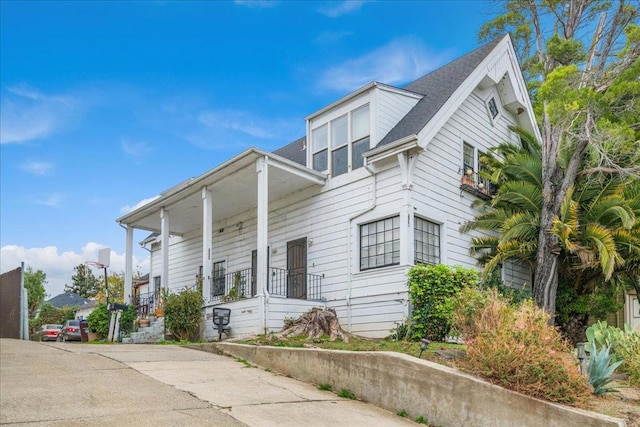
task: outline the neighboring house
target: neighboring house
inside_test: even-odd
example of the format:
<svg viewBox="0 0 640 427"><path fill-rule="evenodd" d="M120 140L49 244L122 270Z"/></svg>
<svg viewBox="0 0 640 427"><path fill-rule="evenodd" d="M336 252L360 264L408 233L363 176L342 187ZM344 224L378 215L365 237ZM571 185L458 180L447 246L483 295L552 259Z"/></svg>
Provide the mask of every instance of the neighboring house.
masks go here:
<svg viewBox="0 0 640 427"><path fill-rule="evenodd" d="M133 229L154 232L142 243L151 249L151 282L159 288L175 289L193 285L202 277L207 340L215 336L210 318L214 307L221 305L232 310L230 327L234 336L279 330L286 318L296 317L315 306L334 307L345 330L368 336L382 337L410 314L405 273L416 263L460 265L477 268L477 260L469 255L470 240L476 233L462 234L458 228L478 212L470 205L477 197L490 197L492 188L478 176L480 155L502 141L519 141L509 127L516 124L538 135L533 112L510 37L502 37L401 88L373 82L306 117L307 135L271 153L251 148L201 175L162 193L159 198L116 220L127 229L125 295L132 296ZM503 281L517 287L530 284L532 274L526 267L509 262L502 266Z"/></svg>
<svg viewBox="0 0 640 427"><path fill-rule="evenodd" d="M97 306L97 302L80 296L72 292L65 292L50 299L46 302L57 308L71 307L76 309L75 318L80 320L85 319L94 311Z"/></svg>

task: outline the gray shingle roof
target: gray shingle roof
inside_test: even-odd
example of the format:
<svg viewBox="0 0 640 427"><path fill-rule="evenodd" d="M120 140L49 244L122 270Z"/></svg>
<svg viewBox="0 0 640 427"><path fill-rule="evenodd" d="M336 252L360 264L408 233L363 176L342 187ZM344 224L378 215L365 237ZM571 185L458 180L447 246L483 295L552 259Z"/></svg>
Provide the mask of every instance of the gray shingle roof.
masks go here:
<svg viewBox="0 0 640 427"><path fill-rule="evenodd" d="M397 140L417 133L425 127L433 117L444 105L455 91L503 38L503 36L457 59L406 85L404 89L424 96L397 124L377 145L379 147L393 142ZM274 151L274 153L302 165L306 165L306 138L302 137Z"/></svg>
<svg viewBox="0 0 640 427"><path fill-rule="evenodd" d="M89 300L78 295L72 292L65 292L54 297L46 301L53 306L58 308L82 306L93 304L93 301Z"/></svg>
<svg viewBox="0 0 640 427"><path fill-rule="evenodd" d="M403 88L424 96L376 146L380 147L393 142L397 140L420 132L443 106L455 91L503 38L499 38L483 46L418 79Z"/></svg>
<svg viewBox="0 0 640 427"><path fill-rule="evenodd" d="M304 166L306 166L306 137L302 137L274 151L273 153L295 162Z"/></svg>

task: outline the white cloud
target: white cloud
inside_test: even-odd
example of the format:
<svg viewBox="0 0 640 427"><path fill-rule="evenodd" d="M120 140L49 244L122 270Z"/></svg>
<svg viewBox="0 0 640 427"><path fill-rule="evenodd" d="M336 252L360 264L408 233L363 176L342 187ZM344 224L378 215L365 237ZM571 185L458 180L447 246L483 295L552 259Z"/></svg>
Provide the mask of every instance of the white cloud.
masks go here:
<svg viewBox="0 0 640 427"><path fill-rule="evenodd" d="M237 5L252 8L271 8L277 6L279 3L279 1L267 0L236 0L233 2Z"/></svg>
<svg viewBox="0 0 640 427"><path fill-rule="evenodd" d="M42 270L47 276L47 283L44 288L50 298L63 292L65 284L71 284L71 279L74 267L87 261L94 261L98 259L98 251L106 246L91 241L81 248L80 254L72 251L60 252L56 246L49 246L42 248L27 248L15 245L5 245L0 250L0 271L4 273L19 267L21 262L25 262L25 268L30 267L36 270ZM125 272L125 255L111 251L110 265L108 269L108 274ZM133 261L134 271L138 270L144 273L149 272L149 258L139 259L134 256ZM95 275L99 275L103 272L93 271Z"/></svg>
<svg viewBox="0 0 640 427"><path fill-rule="evenodd" d="M327 69L319 78L320 89L338 91L351 91L373 81L377 81L389 84L394 84L408 82L424 75L444 63L446 58L442 55L437 56L430 53L420 41L414 38L408 37L393 40L377 49L360 57L348 60L336 66Z"/></svg>
<svg viewBox="0 0 640 427"><path fill-rule="evenodd" d="M48 95L26 85L10 86L4 95L0 104L0 143L19 143L47 137L60 129L79 110L79 103L72 96Z"/></svg>
<svg viewBox="0 0 640 427"><path fill-rule="evenodd" d="M144 199L140 201L136 204L134 206L126 205L120 208L120 211L123 215L133 211L155 200L161 196L157 195L152 197Z"/></svg>
<svg viewBox="0 0 640 427"><path fill-rule="evenodd" d="M333 18L339 17L346 14L359 10L365 2L360 0L347 0L340 2L326 2L323 7L318 8L316 11L328 17Z"/></svg>
<svg viewBox="0 0 640 427"><path fill-rule="evenodd" d="M125 140L123 139L121 143L124 153L132 157L142 157L148 155L152 151L148 144L144 142L140 142Z"/></svg>
<svg viewBox="0 0 640 427"><path fill-rule="evenodd" d="M266 139L273 138L273 134L269 129L271 126L268 121L255 117L252 113L236 110L219 110L213 111L205 111L199 114L198 119L202 124L212 128L221 128L233 130L241 132L257 138Z"/></svg>
<svg viewBox="0 0 640 427"><path fill-rule="evenodd" d="M52 171L54 167L53 163L48 162L32 161L28 161L28 162L21 164L20 167L22 170L31 174L41 176L49 175Z"/></svg>
<svg viewBox="0 0 640 427"><path fill-rule="evenodd" d="M56 208L61 206L61 205L64 200L64 195L60 193L53 193L46 196L30 196L29 199L32 203Z"/></svg>

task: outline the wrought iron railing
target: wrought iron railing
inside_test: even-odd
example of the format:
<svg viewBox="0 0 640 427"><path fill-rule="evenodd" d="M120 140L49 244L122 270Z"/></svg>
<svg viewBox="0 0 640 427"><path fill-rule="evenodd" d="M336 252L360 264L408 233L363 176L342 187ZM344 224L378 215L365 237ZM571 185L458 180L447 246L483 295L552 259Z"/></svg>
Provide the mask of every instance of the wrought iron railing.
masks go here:
<svg viewBox="0 0 640 427"><path fill-rule="evenodd" d="M269 267L267 278L267 289L270 294L292 298L311 300L318 300L322 299L321 284L323 276L290 270ZM257 292L257 277L252 268L250 268L210 278L210 301L229 301L256 296Z"/></svg>
<svg viewBox="0 0 640 427"><path fill-rule="evenodd" d="M495 194L496 188L489 180L481 176L479 173L468 170L461 176L461 189L471 193L483 199L490 199Z"/></svg>
<svg viewBox="0 0 640 427"><path fill-rule="evenodd" d="M136 310L138 316L145 316L154 312L158 304L159 296L159 291L149 291L149 292L137 294L134 301Z"/></svg>

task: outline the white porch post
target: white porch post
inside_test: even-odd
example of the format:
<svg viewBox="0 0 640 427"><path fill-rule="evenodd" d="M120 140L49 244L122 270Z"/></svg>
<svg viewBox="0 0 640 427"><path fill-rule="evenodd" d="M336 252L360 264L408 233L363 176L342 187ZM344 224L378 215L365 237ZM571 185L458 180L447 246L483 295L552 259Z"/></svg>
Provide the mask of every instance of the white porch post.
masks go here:
<svg viewBox="0 0 640 427"><path fill-rule="evenodd" d="M133 258L133 240L134 228L130 225L126 225L126 236L125 259L125 278L124 288L125 304L132 304L132 280Z"/></svg>
<svg viewBox="0 0 640 427"><path fill-rule="evenodd" d="M267 287L267 272L268 220L268 158L265 156L256 160L257 182L257 285L257 290L260 308L260 324L263 330L259 332L266 333L267 327L267 314L266 299L268 294Z"/></svg>
<svg viewBox="0 0 640 427"><path fill-rule="evenodd" d="M203 211L203 222L202 233L203 245L202 254L203 276L202 294L204 302L209 301L211 293L211 278L213 266L212 265L212 229L213 199L211 189L210 191L205 185L202 189Z"/></svg>
<svg viewBox="0 0 640 427"><path fill-rule="evenodd" d="M411 265L414 261L413 257L414 249L414 223L412 201L412 182L413 172L417 155L411 156L406 152L402 152L397 155L400 167L402 183L403 202L400 211L400 240L401 244L400 249L400 265Z"/></svg>
<svg viewBox="0 0 640 427"><path fill-rule="evenodd" d="M161 225L161 288L165 288L168 289L168 265L169 243L169 216L167 212L163 206L160 211Z"/></svg>

